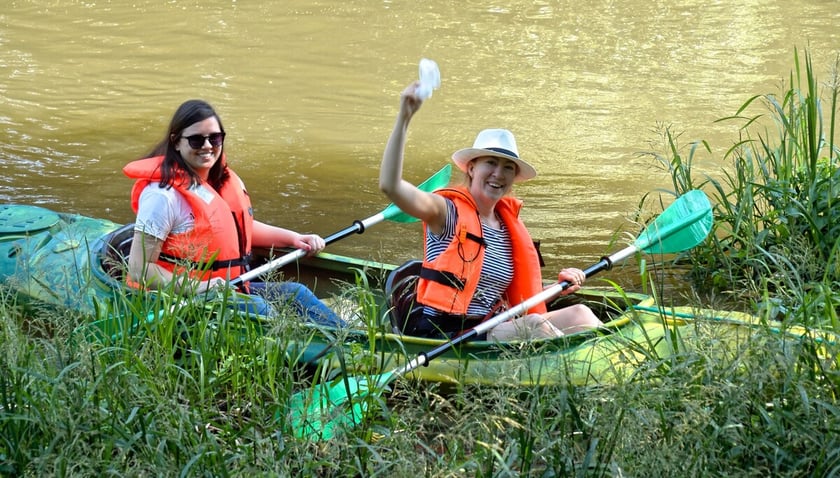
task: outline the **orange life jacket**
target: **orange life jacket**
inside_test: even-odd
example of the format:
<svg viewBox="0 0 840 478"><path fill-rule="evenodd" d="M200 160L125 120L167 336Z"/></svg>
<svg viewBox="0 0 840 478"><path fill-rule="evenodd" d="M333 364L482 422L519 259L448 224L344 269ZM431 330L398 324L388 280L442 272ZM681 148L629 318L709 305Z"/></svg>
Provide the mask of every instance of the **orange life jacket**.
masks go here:
<svg viewBox="0 0 840 478"><path fill-rule="evenodd" d="M253 213L250 200L239 177L228 168L230 176L218 193L205 182L200 194L189 188L190 182L187 173L179 172L171 186L182 195L191 207L194 218L194 229L188 232L170 235L164 240L160 256L156 263L162 267L176 274L188 271L191 276L204 281L212 277L235 278L242 274L250 258L253 223ZM131 194L132 209L136 214L142 190L150 183L160 181L163 155L134 161L124 167L123 172L130 178L136 179ZM224 155L219 161L225 161Z"/></svg>
<svg viewBox="0 0 840 478"><path fill-rule="evenodd" d="M417 302L449 314L465 315L476 290L483 263L485 248L477 206L469 191L463 187L440 189L436 193L453 201L457 211L457 218L454 237L445 250L433 261L424 260L417 287ZM513 261L513 280L506 291L504 299L511 305L516 305L540 292L543 288L538 254L530 235L519 217L522 202L512 197L504 197L497 203L495 211L510 233ZM528 313L546 313L546 304L540 304L530 309ZM424 223L424 237L428 226Z"/></svg>

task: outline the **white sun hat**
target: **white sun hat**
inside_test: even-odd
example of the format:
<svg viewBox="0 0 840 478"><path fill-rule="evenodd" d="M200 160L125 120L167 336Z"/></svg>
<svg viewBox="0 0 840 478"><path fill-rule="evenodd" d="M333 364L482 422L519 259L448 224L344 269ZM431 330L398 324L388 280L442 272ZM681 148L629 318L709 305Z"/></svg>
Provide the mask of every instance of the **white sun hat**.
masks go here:
<svg viewBox="0 0 840 478"><path fill-rule="evenodd" d="M503 158L513 161L518 167L514 182L521 182L532 178L537 175L536 171L531 165L519 158L518 151L514 136L511 132L505 129L485 129L478 134L472 147L459 150L452 155L452 159L461 170L466 172L468 163L475 158L489 156Z"/></svg>

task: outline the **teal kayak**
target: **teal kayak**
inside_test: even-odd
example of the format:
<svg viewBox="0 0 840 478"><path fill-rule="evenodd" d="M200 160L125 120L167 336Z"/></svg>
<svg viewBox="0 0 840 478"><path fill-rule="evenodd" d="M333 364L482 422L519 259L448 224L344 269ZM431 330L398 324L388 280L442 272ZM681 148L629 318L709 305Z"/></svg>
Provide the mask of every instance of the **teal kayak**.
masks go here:
<svg viewBox="0 0 840 478"><path fill-rule="evenodd" d="M92 218L75 214L58 213L41 207L28 205L0 205L0 281L24 299L92 315L117 297L128 293L122 280L127 256L133 236L133 224L121 225L108 220ZM322 296L334 293L338 282L353 283L358 272L365 272L367 281L374 287L381 286L394 265L325 253L310 257L306 257L271 272L305 284ZM256 250L255 265L287 251Z"/></svg>

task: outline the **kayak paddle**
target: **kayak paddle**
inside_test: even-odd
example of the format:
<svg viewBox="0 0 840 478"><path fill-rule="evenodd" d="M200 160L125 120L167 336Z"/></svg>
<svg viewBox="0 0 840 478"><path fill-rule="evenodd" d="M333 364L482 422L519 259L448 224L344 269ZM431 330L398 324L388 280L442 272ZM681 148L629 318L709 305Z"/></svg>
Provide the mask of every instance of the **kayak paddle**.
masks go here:
<svg viewBox="0 0 840 478"><path fill-rule="evenodd" d="M324 239L327 245L356 233L361 234L369 227L386 220L401 223L411 223L419 220L403 212L394 204L392 203L382 211L363 220L357 220L350 226L329 236ZM307 255L308 252L302 249L297 249L245 273L230 281L230 285L235 287L270 271L286 265ZM430 192L448 185L451 174L451 164L447 164L439 171L416 187L423 191Z"/></svg>
<svg viewBox="0 0 840 478"><path fill-rule="evenodd" d="M521 303L465 332L430 351L419 355L402 366L381 375L368 377L341 377L334 385L322 384L312 389L294 394L290 399L290 420L297 437L308 437L329 440L340 426L352 426L359 422L367 408L367 401L362 399L366 396L380 393L393 380L425 364L454 346L477 336L508 320L524 314L534 306L554 298L571 285L567 280L547 288ZM706 194L699 190L692 190L679 197L645 229L631 245L584 270L587 278L601 271L610 269L614 263L619 262L638 252L653 254L667 254L681 252L692 248L704 241L712 227L712 210ZM342 405L350 401L350 411L341 411Z"/></svg>

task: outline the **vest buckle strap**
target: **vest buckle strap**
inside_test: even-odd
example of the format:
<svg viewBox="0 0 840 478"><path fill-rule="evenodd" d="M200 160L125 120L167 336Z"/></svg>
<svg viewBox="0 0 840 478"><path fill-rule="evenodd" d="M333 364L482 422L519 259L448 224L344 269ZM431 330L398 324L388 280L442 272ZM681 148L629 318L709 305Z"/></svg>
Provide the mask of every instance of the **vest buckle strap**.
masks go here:
<svg viewBox="0 0 840 478"><path fill-rule="evenodd" d="M250 264L249 255L248 257L219 261L214 261L211 263L201 263L162 253L159 256L159 260L182 266L186 266L198 270L207 270L214 271L238 266L245 267Z"/></svg>
<svg viewBox="0 0 840 478"><path fill-rule="evenodd" d="M440 271L424 267L422 267L419 276L424 279L442 284L456 289L462 292L466 286L466 283L464 278L459 277L453 273L448 271Z"/></svg>
<svg viewBox="0 0 840 478"><path fill-rule="evenodd" d="M472 241L479 244L481 246L486 246L486 243L483 237L470 233L465 225L461 225L456 235L457 239L459 243L464 244L468 240Z"/></svg>

